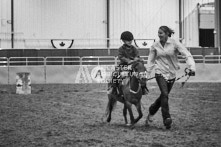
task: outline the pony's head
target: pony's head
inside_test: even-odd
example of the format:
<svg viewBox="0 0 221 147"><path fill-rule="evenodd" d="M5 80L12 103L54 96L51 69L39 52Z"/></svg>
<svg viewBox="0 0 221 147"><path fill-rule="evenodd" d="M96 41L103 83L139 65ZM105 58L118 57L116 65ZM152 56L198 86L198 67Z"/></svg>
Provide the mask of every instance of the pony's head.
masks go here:
<svg viewBox="0 0 221 147"><path fill-rule="evenodd" d="M137 79L138 77L138 79L141 84L145 84L143 83L146 82L147 79L146 74L147 76L145 65L144 67L144 62L139 60L140 61L135 61L132 65L132 74L134 77L135 75Z"/></svg>

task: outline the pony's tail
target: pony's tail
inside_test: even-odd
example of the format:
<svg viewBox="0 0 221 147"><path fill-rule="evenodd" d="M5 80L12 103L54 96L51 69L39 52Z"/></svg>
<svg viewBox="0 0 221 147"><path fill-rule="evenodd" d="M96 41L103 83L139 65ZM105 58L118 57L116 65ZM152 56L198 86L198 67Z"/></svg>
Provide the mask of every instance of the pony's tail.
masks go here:
<svg viewBox="0 0 221 147"><path fill-rule="evenodd" d="M117 100L112 96L114 95L108 94L108 102L106 107L105 114L104 115L106 119L115 108L117 103Z"/></svg>

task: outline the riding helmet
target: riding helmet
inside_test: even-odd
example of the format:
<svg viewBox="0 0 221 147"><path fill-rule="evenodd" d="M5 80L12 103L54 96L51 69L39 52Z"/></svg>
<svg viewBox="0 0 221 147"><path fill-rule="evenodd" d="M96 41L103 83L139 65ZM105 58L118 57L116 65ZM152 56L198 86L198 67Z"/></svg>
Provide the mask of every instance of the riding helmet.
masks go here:
<svg viewBox="0 0 221 147"><path fill-rule="evenodd" d="M126 31L121 34L121 38L120 39L127 41L132 41L134 38L132 33L128 31Z"/></svg>

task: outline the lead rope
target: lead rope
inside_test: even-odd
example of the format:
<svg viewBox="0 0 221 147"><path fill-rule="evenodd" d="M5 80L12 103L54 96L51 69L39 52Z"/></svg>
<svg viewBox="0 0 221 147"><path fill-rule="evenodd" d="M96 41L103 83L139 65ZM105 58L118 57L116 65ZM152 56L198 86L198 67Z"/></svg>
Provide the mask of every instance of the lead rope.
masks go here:
<svg viewBox="0 0 221 147"><path fill-rule="evenodd" d="M184 71L185 73L185 74L175 80L176 81L181 80L179 79L183 79L182 78L187 76L187 79L183 82L181 83L181 87L179 88L182 88L189 79L190 78L189 74L190 70L187 68L186 67ZM150 77L152 78L148 78L147 81L150 80L154 79L155 78L157 77Z"/></svg>
<svg viewBox="0 0 221 147"><path fill-rule="evenodd" d="M187 76L186 80L185 81L181 83L181 87L179 88L183 88L183 87L188 80L189 80L190 76L189 74L190 70L187 68L186 67L184 71L185 73L185 74L175 80L177 81L186 76Z"/></svg>

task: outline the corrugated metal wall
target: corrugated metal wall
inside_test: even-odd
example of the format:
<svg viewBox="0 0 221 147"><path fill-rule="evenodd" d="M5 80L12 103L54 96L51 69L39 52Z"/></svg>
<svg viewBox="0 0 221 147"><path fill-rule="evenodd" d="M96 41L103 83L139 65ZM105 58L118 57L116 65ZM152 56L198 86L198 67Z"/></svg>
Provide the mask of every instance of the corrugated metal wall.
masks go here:
<svg viewBox="0 0 221 147"><path fill-rule="evenodd" d="M106 19L106 2L103 0L20 0L15 2L15 31L24 33L24 38L27 39L26 44L27 46L30 45L44 46L49 43L48 40L42 41L44 40L39 41L37 44L33 44L33 40L27 40L30 39L75 39L75 46L81 46L79 45L89 46L90 42L89 38L106 38L106 24L102 22ZM87 39L83 42L76 39Z"/></svg>
<svg viewBox="0 0 221 147"><path fill-rule="evenodd" d="M206 29L214 29L215 27L215 16L214 12L215 14L214 8L209 7L211 8L210 9L205 7L204 8L202 7L201 6L199 19L200 21L199 28Z"/></svg>
<svg viewBox="0 0 221 147"><path fill-rule="evenodd" d="M52 48L52 47L48 39L59 38L76 39L72 48L99 47L106 48L106 41L103 40L106 38L106 0L14 0L14 25L15 31L20 33L16 36L22 40L15 42L15 48ZM176 31L174 38L178 38L179 34L178 13L178 0L110 0L110 39L119 39L120 35L122 31L129 30L133 32L135 37L140 39L142 38L147 39L158 38L157 35L158 28L162 25L167 25ZM1 14L1 19L4 18L10 20L10 0L0 0ZM10 32L10 24L7 24L7 27L1 26L1 32ZM119 47L121 41L117 40L116 42L111 42L111 47ZM9 46L0 46L6 48L10 47L10 43ZM101 40L96 40L96 38L100 38ZM38 40L40 39L46 39L48 40Z"/></svg>
<svg viewBox="0 0 221 147"><path fill-rule="evenodd" d="M120 38L121 31L122 32L126 30L132 31L135 37L135 38L144 39L154 39L158 38L157 36L158 28L162 25L166 25L170 27L175 30L176 34L175 33L175 37L179 37L178 26L178 1L176 0L111 0L110 7L111 18L110 19L110 38ZM120 41L116 42L114 42L114 46L115 45Z"/></svg>
<svg viewBox="0 0 221 147"><path fill-rule="evenodd" d="M20 30L26 33L28 38L37 38L39 37L47 39L50 38L88 38L96 36L97 38L101 38L105 37L105 26L102 21L106 18L105 11L105 0L92 0L94 1L88 0L20 0L16 4L17 11L16 9L17 14L15 15L17 26L17 30Z"/></svg>
<svg viewBox="0 0 221 147"><path fill-rule="evenodd" d="M187 17L186 16L183 22L184 24L183 26L184 30L183 34L183 38L182 42L187 46L190 47L194 47L199 46L199 20L198 22L199 18L199 7L198 9L197 5Z"/></svg>
<svg viewBox="0 0 221 147"><path fill-rule="evenodd" d="M8 39L12 38L11 37L11 33L10 35L11 29L10 19L11 15L11 7L10 3L11 4L9 0L0 0L0 21L1 19L0 28L0 48L3 47L9 48L11 47L11 43ZM9 33L6 33L7 32Z"/></svg>
<svg viewBox="0 0 221 147"><path fill-rule="evenodd" d="M50 39L57 38L76 39L75 44L76 47L89 47L95 45L102 47L106 47L106 41L103 39L106 38L106 0L14 0L14 20L15 42L15 48L31 48L42 47L51 48ZM11 20L11 0L0 0L0 20L1 18L0 33L1 31L0 37L2 40L0 42L0 47L5 48L10 48L11 44L10 40L11 24L6 22ZM90 38L104 38L101 40L91 41ZM19 41L16 39L20 39Z"/></svg>

